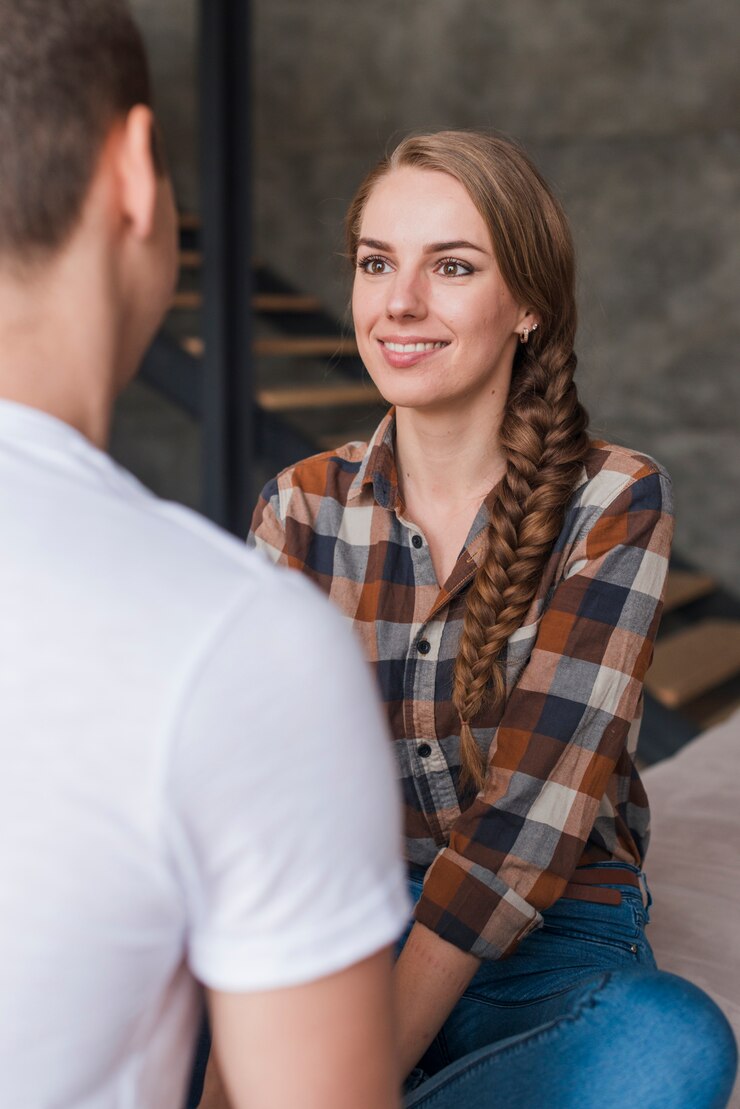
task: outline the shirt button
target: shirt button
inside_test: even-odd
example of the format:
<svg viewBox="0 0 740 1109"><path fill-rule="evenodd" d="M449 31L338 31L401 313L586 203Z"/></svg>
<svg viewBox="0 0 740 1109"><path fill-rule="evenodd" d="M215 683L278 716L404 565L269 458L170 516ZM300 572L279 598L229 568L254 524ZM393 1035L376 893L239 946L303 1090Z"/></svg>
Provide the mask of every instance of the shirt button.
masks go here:
<svg viewBox="0 0 740 1109"><path fill-rule="evenodd" d="M423 545L423 540L421 536L415 533L412 538L412 543L415 549L420 549Z"/></svg>
<svg viewBox="0 0 740 1109"><path fill-rule="evenodd" d="M423 639L418 642L417 649L423 656L430 652L431 646L428 640Z"/></svg>
<svg viewBox="0 0 740 1109"><path fill-rule="evenodd" d="M418 755L423 758L427 758L431 754L432 750L431 746L427 743L423 743L418 746L417 751Z"/></svg>

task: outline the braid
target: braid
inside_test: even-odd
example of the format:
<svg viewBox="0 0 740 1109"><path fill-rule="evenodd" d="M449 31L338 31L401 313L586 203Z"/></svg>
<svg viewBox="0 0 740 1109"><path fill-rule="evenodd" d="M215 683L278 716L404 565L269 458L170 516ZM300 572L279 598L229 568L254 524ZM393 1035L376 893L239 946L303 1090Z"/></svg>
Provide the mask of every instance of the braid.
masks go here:
<svg viewBox="0 0 740 1109"><path fill-rule="evenodd" d="M484 780L484 758L473 737L471 723L486 701L499 706L505 698L505 682L498 659L509 637L521 624L535 595L588 450L587 415L579 401L573 379L576 363L575 353L546 347L538 354L534 346L522 348L499 436L507 464L491 512L486 553L468 594L461 639L453 677L453 701L462 721L461 736L462 780L480 788Z"/></svg>

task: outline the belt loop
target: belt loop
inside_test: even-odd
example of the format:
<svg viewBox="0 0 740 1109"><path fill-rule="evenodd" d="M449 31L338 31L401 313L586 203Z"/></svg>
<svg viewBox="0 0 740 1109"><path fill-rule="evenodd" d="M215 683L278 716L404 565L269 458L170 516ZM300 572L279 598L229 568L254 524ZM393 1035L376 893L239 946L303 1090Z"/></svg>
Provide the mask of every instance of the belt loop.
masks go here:
<svg viewBox="0 0 740 1109"><path fill-rule="evenodd" d="M641 870L639 876L643 890L644 895L643 900L643 904L647 914L653 904L653 899L648 885L645 873Z"/></svg>

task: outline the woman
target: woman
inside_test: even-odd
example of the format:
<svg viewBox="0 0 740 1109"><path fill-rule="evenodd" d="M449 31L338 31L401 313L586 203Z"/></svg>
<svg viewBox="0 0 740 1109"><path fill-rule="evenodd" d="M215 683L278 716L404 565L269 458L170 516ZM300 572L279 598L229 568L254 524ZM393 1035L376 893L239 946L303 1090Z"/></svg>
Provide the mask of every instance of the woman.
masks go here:
<svg viewBox="0 0 740 1109"><path fill-rule="evenodd" d="M672 531L669 479L655 461L627 449L590 440L574 383L576 318L573 247L563 211L526 155L509 141L474 133L446 132L407 139L367 177L348 211L346 240L354 266L353 315L360 355L380 392L392 406L369 444L354 443L297 464L267 486L254 515L252 540L273 558L311 576L352 620L378 676L398 755L406 818L406 841L415 916L396 966L401 1073L427 1079L407 1104L490 1104L551 1106L633 1104L722 1105L735 1063L731 1035L709 1000L679 980L658 973L643 929L648 915L640 876L648 835L648 806L634 762L643 682L659 617ZM600 1085L584 1095L584 1064L572 1071L572 1058L585 1041ZM627 1068L612 1039L624 1013ZM691 1013L692 1034L680 1035L681 1014ZM665 1101L649 1100L657 1074ZM475 1051L474 1080L466 1058Z"/></svg>

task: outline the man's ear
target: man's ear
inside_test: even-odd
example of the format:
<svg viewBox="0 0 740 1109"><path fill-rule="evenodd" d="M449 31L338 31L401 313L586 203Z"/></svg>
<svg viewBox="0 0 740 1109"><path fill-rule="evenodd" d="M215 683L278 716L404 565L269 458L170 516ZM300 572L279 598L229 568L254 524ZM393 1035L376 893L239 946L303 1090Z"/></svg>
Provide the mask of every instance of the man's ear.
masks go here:
<svg viewBox="0 0 740 1109"><path fill-rule="evenodd" d="M135 237L142 242L153 234L158 191L159 176L155 162L153 140L155 123L152 111L144 105L138 105L130 110L124 122L120 137L119 158L121 194L121 208Z"/></svg>

